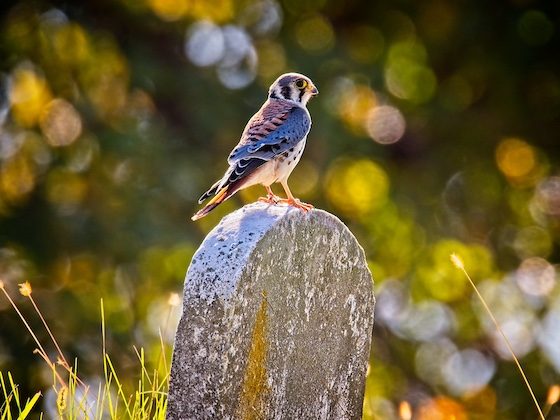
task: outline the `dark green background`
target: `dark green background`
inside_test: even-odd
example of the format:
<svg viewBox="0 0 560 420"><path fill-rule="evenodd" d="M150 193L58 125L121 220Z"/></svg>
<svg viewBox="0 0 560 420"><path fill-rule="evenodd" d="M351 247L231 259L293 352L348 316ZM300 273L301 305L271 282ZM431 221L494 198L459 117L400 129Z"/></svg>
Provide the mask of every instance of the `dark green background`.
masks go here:
<svg viewBox="0 0 560 420"><path fill-rule="evenodd" d="M158 327L167 330L166 342L169 347L179 308L168 305L170 293L181 293L184 274L196 246L223 215L264 193L259 186L240 194L197 223L188 220L197 208L196 200L226 169L226 158L248 119L263 103L269 84L284 71L298 71L310 76L322 93L308 105L314 122L304 157L289 181L296 196L341 217L363 244L375 279L378 307L364 412L365 418L392 418L401 400L409 400L419 418L436 418L434 412L474 418L536 418L536 412L513 363L496 350L500 342L464 276L449 263L449 253L458 252L502 323L509 323L512 341L542 404L548 388L558 381L560 337L551 326L560 316L560 289L556 284L560 231L560 181L558 177L560 116L559 2L522 0L510 1L259 1L123 0L119 1L3 3L0 30L0 121L0 276L40 337L46 339L28 301L17 294L17 284L29 279L36 300L70 359L77 356L83 378L102 375L99 304L103 297L107 316L108 347L125 383L134 384L138 371L132 345L145 347L153 362L159 357ZM33 354L34 344L4 297L0 298L0 369L12 372L25 395L50 386L46 366ZM395 144L381 144L370 137L366 128L377 106L389 106L403 115L407 130ZM224 43L225 56L204 67L197 66L184 48L203 21ZM227 86L222 76L240 68L255 78L237 90ZM67 127L79 117L81 131L60 134L50 116ZM434 365L426 375L425 354ZM241 29L245 42L231 40ZM263 32L265 16L273 25Z"/></svg>

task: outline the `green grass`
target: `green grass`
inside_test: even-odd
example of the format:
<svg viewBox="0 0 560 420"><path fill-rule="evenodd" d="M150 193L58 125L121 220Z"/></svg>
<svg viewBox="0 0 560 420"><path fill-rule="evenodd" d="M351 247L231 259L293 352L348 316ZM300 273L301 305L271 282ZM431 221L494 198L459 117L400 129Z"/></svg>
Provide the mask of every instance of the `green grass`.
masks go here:
<svg viewBox="0 0 560 420"><path fill-rule="evenodd" d="M30 283L20 284L20 292L23 296L28 297L41 320L57 350L58 354L56 363L52 361L27 321L5 288L4 283L0 281L0 288L22 321L37 344L36 354L40 356L51 370L53 379L52 388L56 397L56 410L60 419L165 419L169 378L169 370L163 340L160 333L161 350L156 366L149 366L146 360L144 349L133 348L138 360L137 386L127 388L119 378L118 373L106 349L105 330L105 316L103 302L101 299L101 332L103 368L103 380L97 389L93 389L79 378L77 359L71 367L67 361L33 298ZM20 396L19 388L10 372L0 372L0 395L4 397L4 401L0 408L0 420L35 418L49 418L51 414L40 410L44 396L40 390L32 396Z"/></svg>
<svg viewBox="0 0 560 420"><path fill-rule="evenodd" d="M107 354L105 360L108 368L104 383L96 391L79 384L73 375L69 375L69 381L64 387L53 384L57 397L56 402L56 409L60 418L65 419L104 419L108 417L112 419L165 419L167 399L168 375L160 379L156 370L152 375L148 374L143 359L141 360L138 383L136 389L132 391L126 391L119 380L110 358ZM4 397L4 402L0 409L0 420L25 419L33 412L34 418L39 414L41 419L50 417L38 409L43 397L41 392L37 392L30 398L25 398L21 396L10 372L5 375L0 371L0 381L1 393Z"/></svg>

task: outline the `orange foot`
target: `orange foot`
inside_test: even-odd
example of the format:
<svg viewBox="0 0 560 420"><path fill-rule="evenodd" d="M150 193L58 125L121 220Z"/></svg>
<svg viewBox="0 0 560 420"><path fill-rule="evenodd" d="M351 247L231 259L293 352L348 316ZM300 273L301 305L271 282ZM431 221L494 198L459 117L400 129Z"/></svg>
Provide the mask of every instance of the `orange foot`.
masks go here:
<svg viewBox="0 0 560 420"><path fill-rule="evenodd" d="M267 194L267 196L265 197L259 197L257 201L262 202L270 204L278 204L282 199L278 196L274 194Z"/></svg>
<svg viewBox="0 0 560 420"><path fill-rule="evenodd" d="M306 212L314 208L314 206L310 204L302 202L298 199L294 198L295 199L281 199L280 202L282 203L286 203L291 206L301 209L305 212Z"/></svg>

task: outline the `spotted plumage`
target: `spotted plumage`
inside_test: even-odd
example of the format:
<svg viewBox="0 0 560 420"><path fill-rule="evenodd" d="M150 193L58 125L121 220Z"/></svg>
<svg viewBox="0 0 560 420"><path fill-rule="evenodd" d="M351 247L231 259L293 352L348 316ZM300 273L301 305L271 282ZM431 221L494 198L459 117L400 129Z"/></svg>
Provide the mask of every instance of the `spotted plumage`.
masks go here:
<svg viewBox="0 0 560 420"><path fill-rule="evenodd" d="M229 167L222 178L200 197L199 204L213 196L205 206L192 217L193 221L202 218L217 206L241 189L257 184L262 184L267 190L267 197L259 200L275 204L284 202L307 211L313 206L301 202L292 195L287 183L288 178L301 157L311 125L311 119L305 104L319 92L310 79L298 73L288 73L281 76L271 85L267 99L261 108L248 122L237 145L228 156ZM272 192L270 186L277 182L281 183L287 195L288 199L281 199Z"/></svg>

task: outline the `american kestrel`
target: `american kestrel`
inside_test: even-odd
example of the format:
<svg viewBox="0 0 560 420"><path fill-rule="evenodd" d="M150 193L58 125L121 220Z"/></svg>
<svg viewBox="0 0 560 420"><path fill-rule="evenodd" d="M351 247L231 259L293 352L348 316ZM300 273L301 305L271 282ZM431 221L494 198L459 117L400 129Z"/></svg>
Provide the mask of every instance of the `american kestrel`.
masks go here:
<svg viewBox="0 0 560 420"><path fill-rule="evenodd" d="M314 206L302 202L293 196L287 184L288 177L301 158L311 126L311 118L305 104L313 97L318 94L318 90L308 77L297 73L287 73L282 75L270 86L267 99L260 109L248 122L237 146L233 149L228 158L229 167L222 178L200 197L199 204L208 198L214 196L204 207L193 216L191 220L199 220L238 191L256 184L261 184L267 189L267 196L258 200L274 204L283 203L308 211ZM287 199L282 199L274 194L270 186L278 181L287 194Z"/></svg>

